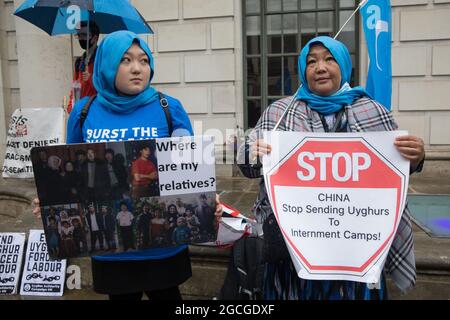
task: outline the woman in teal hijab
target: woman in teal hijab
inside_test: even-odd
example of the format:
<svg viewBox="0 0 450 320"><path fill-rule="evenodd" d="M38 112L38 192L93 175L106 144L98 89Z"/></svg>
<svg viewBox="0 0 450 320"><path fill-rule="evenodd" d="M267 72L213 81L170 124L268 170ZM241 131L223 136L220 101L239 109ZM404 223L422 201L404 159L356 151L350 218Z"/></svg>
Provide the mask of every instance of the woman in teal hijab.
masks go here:
<svg viewBox="0 0 450 320"><path fill-rule="evenodd" d="M159 93L151 86L154 70L153 56L147 44L134 33L126 31L119 31L107 35L98 47L94 68L94 85L98 93L91 105L83 125L80 121L82 111L88 101L88 97L79 101L70 115L68 126L67 143L102 142L150 139L194 134L188 115L179 101L167 95L162 96L167 100L169 115L165 113ZM92 257L93 286L96 292L109 295L111 299L141 299L144 291L152 300L182 299L178 287L191 276L191 267L187 244L178 247L140 250L115 254L111 253ZM89 195L98 201L95 191ZM216 213L220 214L222 208L218 204ZM130 194L123 194L124 199L129 198Z"/></svg>
<svg viewBox="0 0 450 320"><path fill-rule="evenodd" d="M350 54L344 44L329 37L320 36L309 41L301 51L298 61L301 86L295 95L276 101L266 109L248 138L249 143L241 148L238 155L240 163L245 163L245 159L255 159L271 152L272 148L261 139L263 132L272 130L279 121L278 130L310 132L351 132L390 131L398 128L391 114L380 104L372 99L362 87L353 88L349 85L352 69ZM264 231L265 253L264 298L269 299L291 299L295 300L330 299L387 299L384 272L378 285L368 287L365 283L346 281L327 281L307 280L299 278L283 240L267 196L264 181L260 185L260 191L254 207L256 216ZM391 277L400 289L405 291L413 286L416 278L411 223L408 212L404 212L385 265L385 271L390 273ZM424 144L421 138L410 135L397 137L394 143L401 155L410 161L411 172L420 171L424 160ZM250 178L261 177L261 165L239 165L244 175Z"/></svg>
<svg viewBox="0 0 450 320"><path fill-rule="evenodd" d="M131 32L125 31L113 33L104 39L98 49L95 62L93 79L94 85L98 93L97 98L105 107L111 111L122 113L131 113L141 106L152 102L158 100L158 92L149 84L153 76L154 63L152 54L146 42L141 39ZM133 43L141 49L146 56L144 59L149 59L146 61L150 69L150 77L147 82L142 91L135 95L125 95L118 91L116 85L116 78L119 67L122 62L124 54L129 50Z"/></svg>
<svg viewBox="0 0 450 320"><path fill-rule="evenodd" d="M352 70L352 64L350 55L344 44L329 37L323 36L315 38L306 44L302 50L298 60L299 73L302 85L298 91L297 98L306 102L310 108L324 114L336 113L346 105L352 104L355 100L365 96L369 97L368 93L361 87L351 88L349 84ZM310 72L309 82L307 78L307 71L313 70L313 66L317 72L316 77L326 78L327 77L331 78L336 75L332 73L334 68L338 68L340 73L340 80L332 90L325 92L314 93L316 78L313 71ZM319 66L319 71L316 70L319 58L318 53L329 55L324 58L334 58L330 61L325 61L328 68L328 75L325 74L327 70ZM322 50L316 50L319 46ZM310 90L309 86L314 86Z"/></svg>

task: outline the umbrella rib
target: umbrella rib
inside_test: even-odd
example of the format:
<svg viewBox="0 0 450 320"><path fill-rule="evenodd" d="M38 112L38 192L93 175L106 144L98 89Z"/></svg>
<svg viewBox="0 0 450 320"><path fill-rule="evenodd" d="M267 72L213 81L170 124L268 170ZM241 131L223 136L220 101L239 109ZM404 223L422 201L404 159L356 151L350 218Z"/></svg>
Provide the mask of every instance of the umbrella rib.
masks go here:
<svg viewBox="0 0 450 320"><path fill-rule="evenodd" d="M64 16L62 12L61 13L62 8L60 8L62 7L58 8L57 15L58 13L62 16ZM56 17L55 16L55 18L56 18Z"/></svg>

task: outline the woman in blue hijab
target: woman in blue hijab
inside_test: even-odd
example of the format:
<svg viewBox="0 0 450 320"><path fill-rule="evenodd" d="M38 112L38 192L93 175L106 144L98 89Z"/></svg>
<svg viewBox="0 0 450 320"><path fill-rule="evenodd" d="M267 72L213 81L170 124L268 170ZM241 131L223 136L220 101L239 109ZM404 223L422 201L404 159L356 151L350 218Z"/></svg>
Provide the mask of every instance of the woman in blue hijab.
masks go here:
<svg viewBox="0 0 450 320"><path fill-rule="evenodd" d="M162 106L163 101L156 90L150 85L154 72L153 56L147 44L134 33L126 31L119 31L107 35L98 47L94 70L94 85L98 93L90 106L88 114L82 124L80 120L83 108L88 104L88 96L78 102L71 113L68 123L67 143L100 142L135 140L194 134L187 114L180 102L172 97L165 95L169 106L169 112L172 125L171 131L167 116ZM178 247L162 249L151 249L92 257L92 266L94 289L97 293L108 294L111 299L141 299L144 291L152 300L181 299L178 286L191 276L191 268L188 247L184 245ZM216 213L220 213L221 209L219 204Z"/></svg>
<svg viewBox="0 0 450 320"><path fill-rule="evenodd" d="M351 88L349 84L352 70L352 64L349 52L345 46L340 42L329 37L321 36L309 41L302 50L298 60L299 73L302 85L298 91L297 98L304 101L312 109L326 115L336 113L346 105L350 105L357 99L369 96L362 87Z"/></svg>
<svg viewBox="0 0 450 320"><path fill-rule="evenodd" d="M272 148L261 139L263 132L274 129L275 124L279 122L278 130L310 132L347 132L390 131L398 128L391 114L360 87L351 88L350 83L352 64L349 52L344 44L329 37L321 36L309 41L301 51L298 61L301 86L295 95L276 101L267 108L249 136L249 143L241 148L239 154L240 163L246 163L244 159L254 159L270 152ZM282 237L267 196L267 192L263 181L254 207L257 218L263 226L265 246L265 262L264 295L265 299L292 299L296 300L327 299L386 299L387 295L384 274L383 273L378 286L370 287L364 283L348 281L329 281L307 280L298 277ZM385 270L389 272L394 281L401 290L405 291L415 284L415 264L412 241L412 229L409 215L407 211L403 215L385 265ZM420 138L408 135L399 137L393 142L403 157L410 160L411 172L420 171L424 160L424 143ZM260 165L245 164L240 166L243 173L250 178L261 177ZM285 112L289 105L289 111Z"/></svg>
<svg viewBox="0 0 450 320"><path fill-rule="evenodd" d="M94 85L98 93L91 106L81 129L80 120L81 111L88 101L88 97L81 100L70 114L68 125L67 143L114 141L119 141L144 138L157 138L169 136L169 128L164 111L160 104L160 99L158 93L150 84L154 74L154 63L152 54L147 44L134 33L127 31L119 31L110 34L104 38L97 50L97 56L95 61L93 79ZM169 109L173 125L173 135L192 135L192 128L187 114L179 101L169 96L165 96L169 104ZM150 131L134 130L130 129L138 127L150 128Z"/></svg>

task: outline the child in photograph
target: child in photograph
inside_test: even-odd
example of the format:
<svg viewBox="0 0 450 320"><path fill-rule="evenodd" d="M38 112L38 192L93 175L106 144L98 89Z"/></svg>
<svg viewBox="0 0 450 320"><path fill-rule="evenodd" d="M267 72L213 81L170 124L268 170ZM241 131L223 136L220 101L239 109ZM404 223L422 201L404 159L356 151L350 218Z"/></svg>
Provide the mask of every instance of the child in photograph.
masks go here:
<svg viewBox="0 0 450 320"><path fill-rule="evenodd" d="M80 254L87 252L87 245L86 234L83 226L80 221L79 217L77 217L72 219L73 233L73 240L74 240L77 253Z"/></svg>
<svg viewBox="0 0 450 320"><path fill-rule="evenodd" d="M176 206L174 204L170 204L167 208L167 219L169 223L169 227L168 232L170 238L172 234L177 225L178 213Z"/></svg>
<svg viewBox="0 0 450 320"><path fill-rule="evenodd" d="M126 203L121 201L120 205L121 211L117 214L116 219L118 221L124 249L126 251L131 249L135 249L133 242L133 236L132 225L134 218L133 214L129 211Z"/></svg>
<svg viewBox="0 0 450 320"><path fill-rule="evenodd" d="M185 244L189 243L190 239L190 230L188 226L187 227L186 219L183 217L179 217L177 220L177 226L174 230L172 236L172 240L173 244L179 245L181 244Z"/></svg>
<svg viewBox="0 0 450 320"><path fill-rule="evenodd" d="M190 239L192 243L199 243L207 241L201 238L203 237L201 236L199 227L193 226L195 227L190 228Z"/></svg>
<svg viewBox="0 0 450 320"><path fill-rule="evenodd" d="M70 257L75 256L76 252L76 248L73 236L74 227L66 220L64 220L61 224L61 244L60 248L61 248L60 252L62 257Z"/></svg>
<svg viewBox="0 0 450 320"><path fill-rule="evenodd" d="M149 248L151 244L151 224L152 216L150 212L150 206L146 203L145 203L142 208L142 213L138 216L137 221L137 240L138 248L140 249Z"/></svg>
<svg viewBox="0 0 450 320"><path fill-rule="evenodd" d="M46 218L46 225L48 226L50 224L49 222L51 218L55 220L56 226L59 227L60 223L60 218L55 207L50 207L49 209L48 216Z"/></svg>
<svg viewBox="0 0 450 320"><path fill-rule="evenodd" d="M194 215L192 207L188 206L185 211L185 216L188 227L192 229L194 227L198 227L200 224L198 217L195 215Z"/></svg>
<svg viewBox="0 0 450 320"><path fill-rule="evenodd" d="M71 226L71 219L67 211L65 210L61 210L59 214L60 219L59 230L59 231L61 235L61 230L64 222L68 222L69 226Z"/></svg>
<svg viewBox="0 0 450 320"><path fill-rule="evenodd" d="M51 257L58 257L59 255L59 248L60 238L58 230L57 220L53 217L50 216L48 219L48 223L46 232L47 234L47 241L48 251Z"/></svg>
<svg viewBox="0 0 450 320"><path fill-rule="evenodd" d="M82 218L80 213L77 209L73 208L72 208L68 210L68 214L71 226L72 225L74 225L73 221L76 220L77 220L81 227L83 227Z"/></svg>
<svg viewBox="0 0 450 320"><path fill-rule="evenodd" d="M62 212L61 210L59 214L61 221L61 225L66 221L67 223L68 221L70 226L71 217L70 219L68 212L64 210L62 210Z"/></svg>
<svg viewBox="0 0 450 320"><path fill-rule="evenodd" d="M110 213L109 208L108 206L102 206L101 208L101 212L104 236L108 250L115 250L116 248L115 234L116 232L116 222L112 213Z"/></svg>
<svg viewBox="0 0 450 320"><path fill-rule="evenodd" d="M154 211L154 216L151 221L151 230L152 244L155 246L160 246L165 244L166 242L166 231L168 230L169 226L168 221L164 218L162 217L161 210L157 207Z"/></svg>

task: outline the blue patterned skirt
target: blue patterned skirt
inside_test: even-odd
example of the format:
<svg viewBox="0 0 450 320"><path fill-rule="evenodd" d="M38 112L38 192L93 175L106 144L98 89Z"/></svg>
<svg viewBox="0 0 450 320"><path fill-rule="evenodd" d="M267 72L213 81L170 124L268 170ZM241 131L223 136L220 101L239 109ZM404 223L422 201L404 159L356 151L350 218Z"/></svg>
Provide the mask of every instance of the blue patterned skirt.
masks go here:
<svg viewBox="0 0 450 320"><path fill-rule="evenodd" d="M299 278L292 262L289 260L276 263L266 263L264 274L264 299L269 300L387 300L387 296L386 283L384 273L382 273L380 281L380 289L369 289L366 283L348 281L332 280L328 281L318 280L308 280Z"/></svg>

